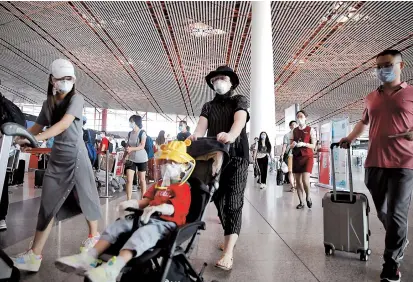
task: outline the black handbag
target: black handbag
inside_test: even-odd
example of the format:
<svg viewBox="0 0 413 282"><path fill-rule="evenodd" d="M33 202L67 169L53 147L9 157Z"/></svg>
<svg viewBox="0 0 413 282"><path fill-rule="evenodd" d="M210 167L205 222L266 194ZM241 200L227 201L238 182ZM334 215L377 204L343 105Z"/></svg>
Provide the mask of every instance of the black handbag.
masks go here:
<svg viewBox="0 0 413 282"><path fill-rule="evenodd" d="M283 157L283 161L288 164L289 152L290 154L291 148L289 148L289 150L285 153L284 153Z"/></svg>

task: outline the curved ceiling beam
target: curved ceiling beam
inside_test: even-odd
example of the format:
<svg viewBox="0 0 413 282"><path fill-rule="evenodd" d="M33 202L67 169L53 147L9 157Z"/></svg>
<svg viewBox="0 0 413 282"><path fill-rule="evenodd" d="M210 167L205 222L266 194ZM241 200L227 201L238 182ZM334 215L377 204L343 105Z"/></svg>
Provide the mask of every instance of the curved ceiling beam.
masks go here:
<svg viewBox="0 0 413 282"><path fill-rule="evenodd" d="M19 52L22 53L20 54L18 53L13 50L0 42L0 45L7 49L33 66L48 75L49 73L48 69L25 53L21 50L3 39L0 39L2 41L6 43L11 46ZM100 108L102 106L100 106L94 101L88 97L82 92L80 90L76 89L77 93L78 91L90 105L96 108ZM40 87L36 85L38 87L46 94L46 90L41 88ZM32 63L35 61L36 65ZM25 55L23 57L21 54ZM30 87L34 88L33 86ZM37 89L36 89L36 90L40 91Z"/></svg>
<svg viewBox="0 0 413 282"><path fill-rule="evenodd" d="M121 61L120 59L113 51L103 39L96 30L82 15L72 2L68 2L69 4L76 13L86 24L105 46L118 62L121 67L127 72L130 77L135 83L144 95L145 97L155 110L157 111L159 110L162 114L166 114L164 112L152 94L149 90L146 85L138 74L136 70L132 65L128 64L132 70L138 78L143 85L143 86L149 94L157 106L158 110L146 94L144 90L139 84L130 72ZM102 25L100 28L123 57L126 62L130 61L129 60L119 46L110 35ZM80 1L81 4L92 17L96 22L99 22L95 15L89 8L84 1ZM134 109L129 108L132 110Z"/></svg>
<svg viewBox="0 0 413 282"><path fill-rule="evenodd" d="M319 24L319 25L310 36L303 44L297 52L293 56L289 63L284 67L282 72L277 76L274 83L277 84L283 75L289 70L291 66L293 66L295 61L305 50L311 42L322 30L332 18L336 15L339 8L338 9L334 9L327 15L326 19ZM285 83L284 81L280 86L275 89L277 92ZM339 4L341 8L343 4Z"/></svg>
<svg viewBox="0 0 413 282"><path fill-rule="evenodd" d="M305 49L309 44L320 32L332 18L336 14L338 9L334 9L332 13L329 14L326 21L323 21L316 30L304 44L299 51L294 57L294 58L289 64L288 68L283 70L283 72L277 77L276 82L277 83L281 77L294 62ZM344 25L344 22L339 22L332 26L330 30L313 48L305 57L303 60L305 61L315 53L338 29ZM287 84L291 77L295 75L299 69L297 66L291 72L287 78L277 87L275 91L279 91L283 86ZM356 13L365 3L365 1L361 1L351 7ZM339 4L342 5L344 4Z"/></svg>
<svg viewBox="0 0 413 282"><path fill-rule="evenodd" d="M71 62L81 69L98 85L104 90L121 106L125 109L129 106L121 103L123 102L113 90L101 79L89 68L59 41L51 35L45 30L36 22L25 14L22 10L17 7L10 1L7 2L23 15L23 17L32 23L49 37L61 47L65 52L56 47L51 41L41 34L31 26L18 16L16 15L1 3L0 4L3 8L9 12L21 22L47 42L62 54L62 55L67 56L65 53L66 52L76 59L77 62L73 61ZM104 87L96 80L98 80L106 87ZM91 75L92 73L96 78ZM111 91L113 94L112 96Z"/></svg>
<svg viewBox="0 0 413 282"><path fill-rule="evenodd" d="M181 94L181 96L183 100L186 111L189 117L191 115L185 100L181 85L180 85L178 77L170 52L166 43L166 41L162 32L161 27L157 18L153 7L151 3L151 1L146 1L147 6L149 10L151 16L156 29L160 37L161 42L164 49L168 58L168 60L175 78L177 84Z"/></svg>
<svg viewBox="0 0 413 282"><path fill-rule="evenodd" d="M252 13L251 12L251 5L250 7L245 25L243 31L238 53L236 59L234 70L234 72L237 72L238 69L241 56L242 55L245 44L248 34L251 24Z"/></svg>
<svg viewBox="0 0 413 282"><path fill-rule="evenodd" d="M193 109L191 97L189 91L189 89L186 76L184 70L184 68L179 50L176 40L172 24L171 23L169 14L165 4L165 1L161 1L162 10L168 26L168 30L170 34L174 48L178 61L179 66L184 82L186 90L190 105L193 116L195 116L194 110Z"/></svg>
<svg viewBox="0 0 413 282"><path fill-rule="evenodd" d="M230 58L231 56L233 43L236 29L239 14L239 10L241 3L240 1L236 1L235 6L233 10L233 13L231 25L231 30L229 36L229 40L227 49L226 64L228 66L230 62Z"/></svg>

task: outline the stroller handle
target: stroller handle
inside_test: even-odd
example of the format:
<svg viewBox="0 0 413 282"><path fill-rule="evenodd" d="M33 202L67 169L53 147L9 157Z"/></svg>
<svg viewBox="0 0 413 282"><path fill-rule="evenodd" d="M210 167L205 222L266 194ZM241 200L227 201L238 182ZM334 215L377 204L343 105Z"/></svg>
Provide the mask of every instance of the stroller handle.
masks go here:
<svg viewBox="0 0 413 282"><path fill-rule="evenodd" d="M216 135L215 137L201 137L197 138L197 141L208 140L216 141L218 142ZM230 144L231 143L225 143L225 146L229 148Z"/></svg>
<svg viewBox="0 0 413 282"><path fill-rule="evenodd" d="M199 140L215 140L216 142L217 138L218 137L200 137L196 139Z"/></svg>
<svg viewBox="0 0 413 282"><path fill-rule="evenodd" d="M5 123L1 128L2 135L3 134L7 136L18 137L23 137L27 139L30 143L31 147L35 148L39 147L38 143L34 136L25 128L17 123L13 123L9 122L10 123Z"/></svg>

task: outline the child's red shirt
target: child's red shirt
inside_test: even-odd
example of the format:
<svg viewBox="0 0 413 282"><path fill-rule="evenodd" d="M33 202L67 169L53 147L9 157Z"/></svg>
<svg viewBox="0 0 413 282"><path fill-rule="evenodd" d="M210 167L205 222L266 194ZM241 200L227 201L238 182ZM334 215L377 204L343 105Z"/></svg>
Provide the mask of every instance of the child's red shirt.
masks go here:
<svg viewBox="0 0 413 282"><path fill-rule="evenodd" d="M186 224L186 217L189 212L191 201L191 195L190 186L186 183L181 185L177 184L172 184L166 189L157 189L155 184L150 187L144 195L144 198L151 200L149 204L151 206L155 206L163 204L172 204L174 207L174 212L171 216L163 215L160 217L165 220L175 222L178 226Z"/></svg>

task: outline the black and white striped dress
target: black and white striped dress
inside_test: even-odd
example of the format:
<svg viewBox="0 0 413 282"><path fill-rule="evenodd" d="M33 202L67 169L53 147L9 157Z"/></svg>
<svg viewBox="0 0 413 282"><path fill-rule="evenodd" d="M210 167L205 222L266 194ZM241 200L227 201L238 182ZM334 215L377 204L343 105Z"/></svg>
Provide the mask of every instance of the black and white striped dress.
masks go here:
<svg viewBox="0 0 413 282"><path fill-rule="evenodd" d="M249 151L248 140L245 125L240 135L230 147L230 154L231 158L230 162L221 175L220 186L215 196L214 202L218 210L218 214L223 226L225 236L240 233L242 221L242 210L244 202L244 194L247 182L249 161ZM236 95L232 96L228 95L217 95L214 99L203 106L201 116L205 117L208 121L208 137L215 137L222 132L229 132L234 122L234 116L237 111L247 111L247 123L249 120L249 115L248 111L249 105L248 101L244 96Z"/></svg>

